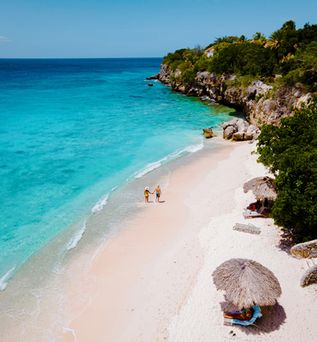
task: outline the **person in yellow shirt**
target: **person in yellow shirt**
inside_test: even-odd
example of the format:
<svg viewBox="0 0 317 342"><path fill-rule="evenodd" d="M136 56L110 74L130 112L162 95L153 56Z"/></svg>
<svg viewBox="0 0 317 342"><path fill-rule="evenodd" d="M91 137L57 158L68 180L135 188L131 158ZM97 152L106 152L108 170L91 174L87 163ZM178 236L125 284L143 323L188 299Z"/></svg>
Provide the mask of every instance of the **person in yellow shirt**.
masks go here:
<svg viewBox="0 0 317 342"><path fill-rule="evenodd" d="M149 187L145 187L144 191L144 195L145 203L149 203L149 198L150 194L152 194L149 189Z"/></svg>

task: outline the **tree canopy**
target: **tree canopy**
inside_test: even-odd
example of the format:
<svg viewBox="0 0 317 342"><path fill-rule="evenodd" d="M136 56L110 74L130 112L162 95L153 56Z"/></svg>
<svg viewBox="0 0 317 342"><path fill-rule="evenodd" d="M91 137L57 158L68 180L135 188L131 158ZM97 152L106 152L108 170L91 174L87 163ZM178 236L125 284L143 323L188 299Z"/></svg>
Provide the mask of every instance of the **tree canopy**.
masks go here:
<svg viewBox="0 0 317 342"><path fill-rule="evenodd" d="M264 125L258 140L257 151L260 156L258 160L268 167L275 175L278 194L272 210L272 215L276 223L291 231L298 240L303 241L317 238L317 124L317 97L309 106L297 111L294 116L283 119L280 126Z"/></svg>
<svg viewBox="0 0 317 342"><path fill-rule="evenodd" d="M262 33L256 32L251 39L247 39L244 35L240 36L227 36L218 38L204 49L181 49L167 55L164 59L163 63L167 64L174 72L178 68L181 72L178 77L187 85L190 86L194 83L196 73L200 71L207 71L219 74L234 74L243 76L248 75L262 79L269 78L272 80L276 74L283 75L279 82L286 86L300 86L305 88L309 91L317 91L317 25L306 24L301 28L297 29L294 21L286 21L281 28L271 34L270 38L266 38Z"/></svg>

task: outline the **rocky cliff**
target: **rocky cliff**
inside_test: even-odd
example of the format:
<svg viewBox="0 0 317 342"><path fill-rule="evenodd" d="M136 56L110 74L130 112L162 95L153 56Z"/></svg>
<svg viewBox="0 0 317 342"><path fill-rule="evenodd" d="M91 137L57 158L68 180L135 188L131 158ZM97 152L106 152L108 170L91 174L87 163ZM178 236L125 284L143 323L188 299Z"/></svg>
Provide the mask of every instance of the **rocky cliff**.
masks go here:
<svg viewBox="0 0 317 342"><path fill-rule="evenodd" d="M245 114L247 120L252 124L259 126L265 123L272 124L278 124L283 117L290 116L295 108L300 108L302 104L307 104L312 97L310 93L306 93L302 90L294 88L280 88L276 90L270 85L268 85L259 80L255 80L246 85L242 85L238 78L234 75L216 75L206 71L197 73L194 81L190 86L184 83L181 78L181 71L177 69L173 72L167 65L162 64L157 78L163 83L171 86L173 90L183 93L190 96L196 96L239 109Z"/></svg>

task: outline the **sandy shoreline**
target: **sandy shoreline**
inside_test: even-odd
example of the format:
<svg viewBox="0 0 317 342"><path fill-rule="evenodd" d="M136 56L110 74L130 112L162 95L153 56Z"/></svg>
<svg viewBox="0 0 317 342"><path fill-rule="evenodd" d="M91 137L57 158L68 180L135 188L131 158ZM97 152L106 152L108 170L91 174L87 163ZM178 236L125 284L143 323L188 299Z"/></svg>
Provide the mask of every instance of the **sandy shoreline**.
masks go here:
<svg viewBox="0 0 317 342"><path fill-rule="evenodd" d="M256 157L251 155L254 145L243 143L225 146L221 151L201 157L189 164L172 171L163 191L162 204L150 204L130 221L123 231L113 238L99 252L91 266L88 277L96 280L89 290L93 293L85 307L76 307L76 296L71 300L78 315L69 322L64 333L64 340L73 341L220 341L231 339L229 330L236 331L235 340L247 341L256 339L262 340L286 341L313 340L317 330L312 324L317 314L317 298L315 287L301 289L298 281L305 268L304 263L291 257L286 253L277 248L280 239L279 232L270 219L258 219L251 221L262 228L260 236L233 231L232 226L237 222L243 222L242 209L253 196L242 192L242 184L251 177L266 174L264 168L255 161ZM216 291L211 279L211 273L221 262L232 257L244 257L259 261L273 271L281 283L283 293L275 313L267 316L260 330L252 332L223 326L220 304L223 300L222 294ZM74 292L73 283L68 289L70 298ZM76 260L71 273L79 266ZM298 316L302 318L303 323L298 325Z"/></svg>
<svg viewBox="0 0 317 342"><path fill-rule="evenodd" d="M253 199L253 195L243 193L242 186L250 178L267 174L263 166L256 163L256 156L251 154L256 144L243 143L231 143L218 138L207 143L203 150L173 162L135 182L129 191L127 201L141 201L132 207L135 212L120 223L120 230L112 234L97 248L92 244L79 244L53 278L43 283L45 292L30 292L30 305L18 316L12 316L10 302L5 302L7 315L3 321L2 337L7 341L14 341L26 338L33 341L119 341L158 341L201 342L234 340L243 341L261 340L266 341L313 341L317 333L314 320L317 315L317 296L316 285L303 289L298 283L307 266L305 261L295 259L279 248L280 232L270 219L253 219L252 223L261 228L261 235L253 235L232 230L234 223L247 223L242 215L243 209ZM242 329L224 326L220 303L224 301L223 294L216 291L210 275L219 264L233 256L254 259L273 271L279 280L282 288L282 295L276 308L265 314L256 328ZM145 181L152 189L159 181L162 187L164 203L145 205L141 196L133 197L133 191L142 192ZM114 200L104 211L93 217L92 226L97 223L101 226L107 216L117 216L116 206L120 206L120 202ZM18 302L26 301L27 293L19 292ZM13 285L20 288L30 280L22 277L22 281ZM232 329L236 336L229 334ZM97 230L91 234L99 234Z"/></svg>
<svg viewBox="0 0 317 342"><path fill-rule="evenodd" d="M69 328L74 329L78 340L88 340L93 332L94 340L124 341L129 340L147 340L152 339L154 335L162 335L166 329L166 317L170 317L178 311L179 302L176 298L187 297L198 270L201 264L202 258L196 234L200 227L209 221L209 207L205 196L200 196L197 192L197 184L207 185L201 180L210 176L209 167L215 168L219 162L227 158L232 148L229 144L225 144L219 150L215 150L193 161L189 164L171 171L169 176L164 181L162 204L141 205L144 210L140 210L121 232L109 241L103 250L98 255L90 270L89 277L98 279L98 284L94 289L95 296L80 316L69 324ZM145 331L142 326L147 318L147 327ZM128 323L123 331L122 327L123 322ZM74 267L78 267L78 260L75 260ZM94 319L90 320L93 311ZM182 286L183 294L179 293ZM72 286L69 292L73 293Z"/></svg>

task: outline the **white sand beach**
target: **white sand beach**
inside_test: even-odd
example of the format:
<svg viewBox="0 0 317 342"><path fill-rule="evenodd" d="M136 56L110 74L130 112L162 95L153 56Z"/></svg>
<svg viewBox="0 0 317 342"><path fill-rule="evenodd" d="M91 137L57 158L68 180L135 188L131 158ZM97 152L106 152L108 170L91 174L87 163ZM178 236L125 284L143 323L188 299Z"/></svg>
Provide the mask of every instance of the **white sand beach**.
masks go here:
<svg viewBox="0 0 317 342"><path fill-rule="evenodd" d="M244 208L253 198L251 193L245 194L242 189L243 183L253 177L268 174L263 166L256 162L256 156L251 154L256 144L220 142L222 150L203 154L190 163L170 171L168 178L164 182L162 199L165 203L144 205L129 223L97 252L88 271L83 275L81 286L89 291L89 301L82 303L75 283L65 284L73 317L63 328L63 340L72 341L203 341L224 341L228 340L243 341L313 341L317 335L317 328L314 323L317 316L317 293L315 285L302 289L299 284L301 276L308 266L305 261L295 259L279 247L281 232L270 219L252 219L252 223L261 228L261 234L255 235L232 230L234 223L245 223L242 213ZM259 262L274 272L282 287L282 294L276 307L264 312L263 318L256 322L256 327L242 328L224 326L220 303L224 301L223 293L217 291L212 280L212 273L221 262L234 257L250 258ZM70 272L79 272L81 260L76 259L70 267Z"/></svg>

